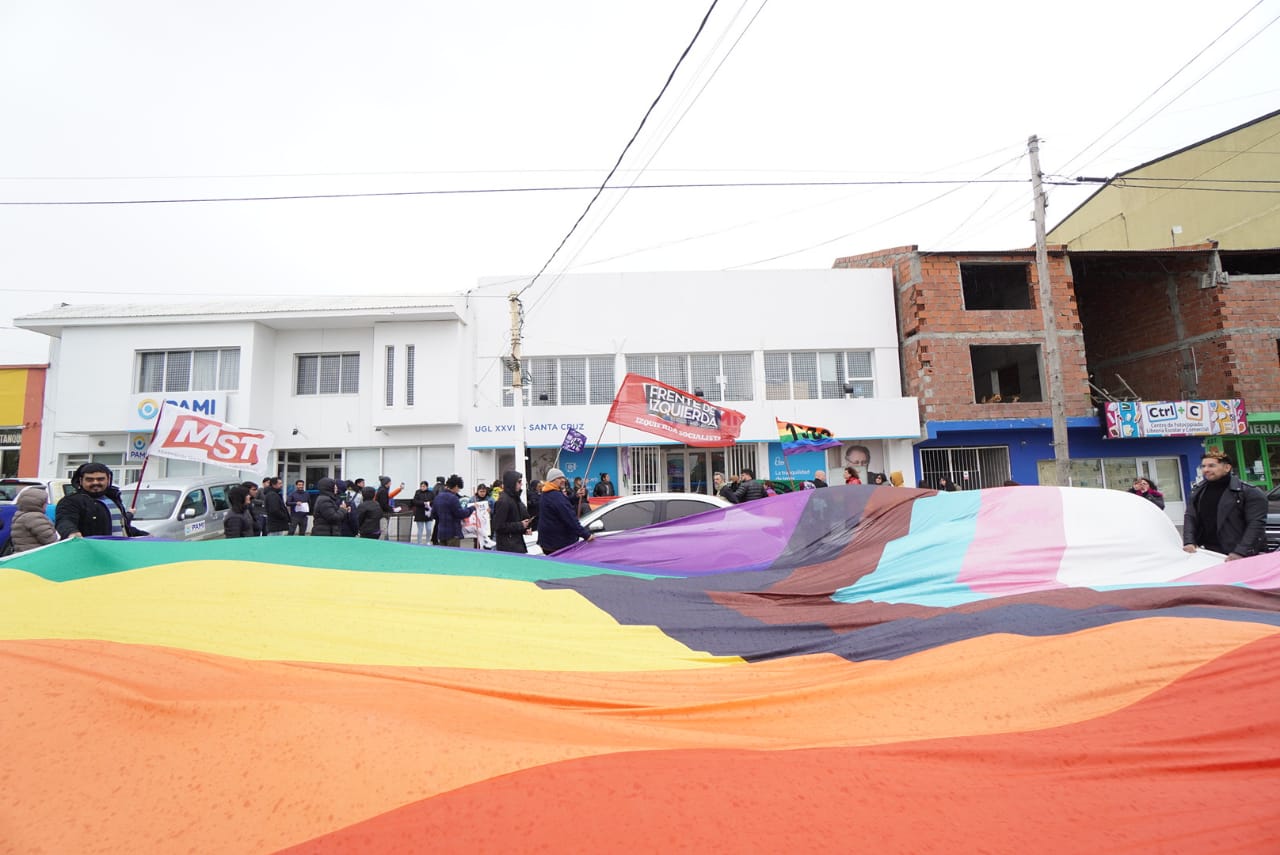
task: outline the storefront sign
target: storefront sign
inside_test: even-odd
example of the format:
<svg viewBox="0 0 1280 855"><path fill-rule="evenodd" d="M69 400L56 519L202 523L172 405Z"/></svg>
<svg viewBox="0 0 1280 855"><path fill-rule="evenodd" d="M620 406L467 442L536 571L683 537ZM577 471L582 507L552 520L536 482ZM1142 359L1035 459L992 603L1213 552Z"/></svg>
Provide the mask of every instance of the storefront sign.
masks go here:
<svg viewBox="0 0 1280 855"><path fill-rule="evenodd" d="M1253 435L1272 436L1280 436L1280 422L1249 422L1248 427L1248 433Z"/></svg>
<svg viewBox="0 0 1280 855"><path fill-rule="evenodd" d="M152 430L162 405L187 410L200 415L219 420L228 419L227 406L227 397L225 393L145 393L132 396L129 400L125 429L133 431Z"/></svg>
<svg viewBox="0 0 1280 855"><path fill-rule="evenodd" d="M17 429L0 431L0 446L19 446L21 443L21 428Z"/></svg>
<svg viewBox="0 0 1280 855"><path fill-rule="evenodd" d="M1248 432L1244 402L1238 399L1154 402L1140 401L1107 402L1104 406L1108 438L1126 438L1239 435Z"/></svg>

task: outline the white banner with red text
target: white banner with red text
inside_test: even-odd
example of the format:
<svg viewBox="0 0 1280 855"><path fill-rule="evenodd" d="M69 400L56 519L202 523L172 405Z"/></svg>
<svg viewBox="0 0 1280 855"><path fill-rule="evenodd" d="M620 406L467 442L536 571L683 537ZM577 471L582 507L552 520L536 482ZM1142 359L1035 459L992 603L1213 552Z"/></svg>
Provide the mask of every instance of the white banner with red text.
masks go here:
<svg viewBox="0 0 1280 855"><path fill-rule="evenodd" d="M164 406L160 413L153 438L147 452L151 456L188 460L262 474L267 471L269 464L269 453L274 443L274 436L272 432L236 427L179 407Z"/></svg>

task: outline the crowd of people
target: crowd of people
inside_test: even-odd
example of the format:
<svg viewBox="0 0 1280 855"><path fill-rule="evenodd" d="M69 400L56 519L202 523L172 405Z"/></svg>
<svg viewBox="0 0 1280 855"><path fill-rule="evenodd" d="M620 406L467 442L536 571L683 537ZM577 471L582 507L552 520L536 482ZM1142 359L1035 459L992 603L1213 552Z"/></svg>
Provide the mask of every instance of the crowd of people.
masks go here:
<svg viewBox="0 0 1280 855"><path fill-rule="evenodd" d="M393 488L390 476L380 475L376 489L360 478L349 481L321 477L312 493L300 479L286 496L282 478L269 475L260 485L249 480L228 490L228 508L222 523L225 538L260 536L343 536L386 540L393 537L388 521L401 514L412 513L414 543L490 549L515 553L527 553L526 536L536 533L539 546L546 555L593 536L578 520L591 509L586 487L580 477L571 482L559 468L551 468L545 481L533 481L527 494L522 472L506 471L498 485L479 484L466 498L461 476L438 477L434 486L423 480L405 507L392 504L406 485ZM24 551L64 539L87 536L147 536L133 524L109 467L98 462L81 465L72 476L74 491L59 501L52 522L46 512L48 497L43 487L31 485L17 493L11 534L15 550ZM1193 487L1188 498L1182 533L1186 552L1208 549L1225 554L1230 561L1265 551L1266 495L1234 474L1230 457L1210 451L1201 460L1201 478ZM764 498L774 491L748 467L728 480L718 471L712 479L717 496L735 504ZM1165 498L1151 477L1139 476L1128 491L1164 509ZM870 484L901 487L900 475L868 472ZM616 495L606 472L602 474L591 495L597 498ZM919 485L946 492L958 489L946 476ZM826 488L826 473L819 470L805 488ZM846 467L846 483L858 483L856 470Z"/></svg>

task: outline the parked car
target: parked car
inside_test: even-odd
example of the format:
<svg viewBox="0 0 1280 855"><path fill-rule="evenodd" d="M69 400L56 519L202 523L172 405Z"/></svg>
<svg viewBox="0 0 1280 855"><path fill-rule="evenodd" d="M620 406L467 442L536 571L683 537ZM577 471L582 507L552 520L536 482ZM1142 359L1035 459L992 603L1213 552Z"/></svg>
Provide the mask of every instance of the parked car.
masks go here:
<svg viewBox="0 0 1280 855"><path fill-rule="evenodd" d="M181 478L149 480L140 484L131 484L121 488L121 496L124 507L133 509L135 526L156 537L178 540L203 540L223 538L223 519L229 507L227 491L239 482L217 477L194 479Z"/></svg>
<svg viewBox="0 0 1280 855"><path fill-rule="evenodd" d="M1280 485L1271 490L1268 496L1268 513L1265 527L1266 547L1267 551L1272 552L1280 549Z"/></svg>
<svg viewBox="0 0 1280 855"><path fill-rule="evenodd" d="M726 507L731 504L720 497L694 493L642 493L617 498L581 517L581 524L597 537L605 537L616 533L685 517L710 510ZM530 554L541 554L535 533L524 538Z"/></svg>

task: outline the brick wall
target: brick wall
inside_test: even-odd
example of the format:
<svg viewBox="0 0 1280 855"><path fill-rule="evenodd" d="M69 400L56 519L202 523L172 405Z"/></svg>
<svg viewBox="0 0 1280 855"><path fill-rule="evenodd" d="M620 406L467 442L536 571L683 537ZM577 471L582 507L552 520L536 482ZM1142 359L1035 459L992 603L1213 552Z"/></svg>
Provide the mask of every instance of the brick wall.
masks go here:
<svg viewBox="0 0 1280 855"><path fill-rule="evenodd" d="M920 399L923 420L957 420L1003 418L1048 418L1051 414L1048 402L1009 402L981 404L975 401L970 345L1044 344L1034 252L988 253L919 253L914 245L838 259L835 267L886 267L893 270L898 297L899 332L903 347L905 393ZM1094 414L1087 383L1084 346L1073 283L1065 254L1059 250L1050 255L1050 276L1053 283L1067 412L1069 416ZM1027 265L1032 308L1025 310L965 310L960 268L961 263L1018 263ZM1041 389L1047 394L1049 382L1047 367L1041 374Z"/></svg>

